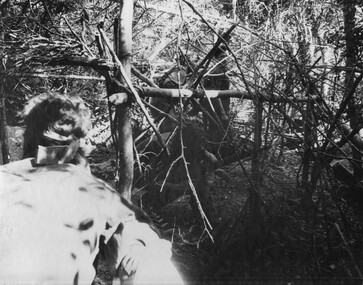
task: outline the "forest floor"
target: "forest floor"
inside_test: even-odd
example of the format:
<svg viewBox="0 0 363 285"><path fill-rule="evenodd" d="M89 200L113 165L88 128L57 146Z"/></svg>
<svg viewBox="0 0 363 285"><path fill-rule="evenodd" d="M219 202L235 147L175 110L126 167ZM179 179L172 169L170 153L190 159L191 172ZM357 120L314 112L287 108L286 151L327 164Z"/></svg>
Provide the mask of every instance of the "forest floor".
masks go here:
<svg viewBox="0 0 363 285"><path fill-rule="evenodd" d="M283 155L279 156L279 150L269 150L262 165L261 181L257 188L251 181L251 159L244 158L241 163L233 162L207 174L207 180L211 188L212 202L215 209L212 224L213 228L208 235L198 216L193 213L188 195L183 196L159 209L145 209L161 230L163 237L173 242L173 259L179 271L190 284L362 284L361 271L363 267L362 240L362 211L358 210L344 193L342 185L321 181L309 202L304 202L305 192L299 184L298 180L301 163L301 155L295 150L284 150ZM92 157L101 167L94 170L106 179L112 172L112 163L105 161L105 151L99 150ZM108 159L112 158L112 153L108 153ZM252 202L252 196L256 197L256 201Z"/></svg>
<svg viewBox="0 0 363 285"><path fill-rule="evenodd" d="M292 227L291 239L293 243L298 243L305 238L300 236L298 220L302 218L298 212L293 211L300 207L297 191L296 177L300 167L299 158L295 151L286 151L284 156L280 157L279 161L269 160L264 166L264 173L261 184L256 190L260 200L258 213L249 211L248 198L253 188L250 180L251 162L249 158L242 160L243 170L239 162L234 162L214 171L207 173L207 180L211 188L212 202L214 207L213 228L208 235L199 218L192 211L189 194L182 196L158 210L150 209L145 209L159 227L164 237L173 242L173 260L184 278L188 280L188 284L235 284L242 280L260 284L261 280L265 282L278 279L285 280L301 276L307 276L309 268L298 268L300 264L290 264L290 260L284 259L280 260L281 254L285 254L281 249L287 241L281 239L281 235L290 233L288 227ZM114 155L109 150L103 151L98 149L91 158L93 162L94 170L103 179L112 178L114 162L106 161L114 159ZM286 250L299 251L303 249L294 249L292 245L288 245Z"/></svg>
<svg viewBox="0 0 363 285"><path fill-rule="evenodd" d="M213 227L209 235L201 224L199 218L194 215L190 203L190 197L185 195L157 210L151 208L147 211L160 229L164 238L173 242L173 259L177 267L188 284L239 284L242 279L244 284L358 284L360 271L363 267L361 215L355 213L353 208L344 204L338 204L332 197L338 193L323 187L313 195L313 202L309 205L302 203L302 191L297 182L298 173L300 165L300 156L294 151L285 151L283 156L277 158L273 154L263 165L263 174L260 185L256 188L250 181L251 163L249 159L242 160L243 170L239 163L235 162L207 174L207 179L211 189L212 200L214 208ZM107 148L98 148L89 157L92 170L100 177L112 183L114 167L114 153ZM17 160L21 158L22 128L15 127L9 130L11 160ZM111 283L109 278L98 284L106 285ZM255 203L251 202L253 192L257 193ZM296 283L296 280L306 280L301 283ZM315 280L329 280L323 283ZM254 209L250 205L257 205Z"/></svg>

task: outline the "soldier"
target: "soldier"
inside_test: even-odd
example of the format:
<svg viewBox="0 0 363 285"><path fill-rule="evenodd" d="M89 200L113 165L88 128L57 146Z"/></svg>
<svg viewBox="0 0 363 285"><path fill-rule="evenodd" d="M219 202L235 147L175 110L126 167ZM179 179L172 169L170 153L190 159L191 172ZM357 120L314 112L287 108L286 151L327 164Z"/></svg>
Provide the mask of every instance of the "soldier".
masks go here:
<svg viewBox="0 0 363 285"><path fill-rule="evenodd" d="M44 104L52 114L61 114L61 116L47 116L54 119L51 123L34 116L45 127L34 136L26 130L25 156L35 155L0 167L0 284L91 284L95 276L94 262L97 256L101 256L110 266L113 275L121 277L121 282L132 280L132 284L184 284L171 261L171 243L159 238L157 231L146 214L123 198L112 188L92 175L86 165L72 161L74 157L68 157L66 160L52 151L44 151L42 159L43 163L39 163L34 142L40 142L44 139L32 141L48 131L67 137L78 134L74 130L79 126L84 126L84 122L76 121L80 116L76 114L77 106L63 100L57 94L55 104ZM28 117L27 127L31 126L34 131L35 127ZM47 137L45 147L53 147ZM39 110L38 114L48 114ZM45 95L46 101L51 97ZM67 105L64 110L62 102Z"/></svg>

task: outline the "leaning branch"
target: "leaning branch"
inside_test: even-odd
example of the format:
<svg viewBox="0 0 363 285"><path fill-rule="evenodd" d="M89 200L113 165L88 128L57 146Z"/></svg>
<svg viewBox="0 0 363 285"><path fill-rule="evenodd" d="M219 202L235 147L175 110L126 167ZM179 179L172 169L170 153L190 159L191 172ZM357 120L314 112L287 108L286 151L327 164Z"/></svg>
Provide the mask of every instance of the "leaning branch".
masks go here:
<svg viewBox="0 0 363 285"><path fill-rule="evenodd" d="M105 44L107 45L108 49L113 57L114 60L118 66L119 70L132 93L135 99L145 116L148 122L154 131L156 135L159 142L165 150L169 156L169 152L167 148L162 139L161 135L153 121L150 116L138 93L133 86L131 79L127 76L126 71L124 67L118 58L116 54L112 48L104 31L99 26L99 32Z"/></svg>

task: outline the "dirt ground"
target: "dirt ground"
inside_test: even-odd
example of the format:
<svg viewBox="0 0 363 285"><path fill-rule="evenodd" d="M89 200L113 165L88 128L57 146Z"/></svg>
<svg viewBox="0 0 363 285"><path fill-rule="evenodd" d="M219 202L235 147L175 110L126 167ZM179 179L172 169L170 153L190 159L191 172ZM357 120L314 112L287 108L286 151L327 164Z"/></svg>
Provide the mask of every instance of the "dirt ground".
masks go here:
<svg viewBox="0 0 363 285"><path fill-rule="evenodd" d="M247 159L242 162L244 171L238 162L234 162L219 169L207 173L207 180L211 188L212 202L215 210L212 224L213 228L208 234L198 218L191 209L190 196L185 195L166 205L160 210L152 209L147 211L162 232L163 236L173 242L173 258L176 265L189 284L235 284L236 280L256 280L260 277L269 279L280 277L281 271L276 272L275 268L270 268L273 261L264 260L265 274L261 274L260 261L267 258L261 254L256 260L256 269L251 269L248 258L241 257L248 247L262 251L264 247L276 246L270 242L270 235L265 232L273 229L274 225L266 230L259 230L255 233L245 233L245 228L249 228L249 224L244 224L244 220L247 214L247 202L251 189L251 182L245 173L249 176L251 171L251 161ZM288 201L290 196L294 196L294 190L296 186L296 174L298 166L296 153L292 152L287 155L288 161L280 160L280 165L267 168L262 184L258 190L265 203L270 205L277 201L276 205L283 207ZM275 212L283 211L270 206L260 208L262 220L267 215L264 211L270 211L269 215L274 216ZM248 241L252 235L261 236L265 241L250 247Z"/></svg>
<svg viewBox="0 0 363 285"><path fill-rule="evenodd" d="M181 270L188 279L199 284L198 282L218 284L225 284L239 280L246 280L253 277L254 281L256 276L249 276L250 269L244 272L244 266L249 266L245 261L240 259L240 254L234 254L237 250L245 251L239 245L243 242L244 228L241 224L246 215L247 201L251 187L249 179L245 176L239 163L235 162L208 174L208 182L212 187L211 191L213 204L215 209L215 219L211 233L213 240L202 228L193 214L189 204L189 197L184 197L163 208L161 215L174 227L174 254L176 262ZM295 186L295 182L281 168L271 172L270 177L265 177L266 186L258 189L265 199L280 199L286 196ZM251 162L248 160L243 163L246 171L250 174Z"/></svg>

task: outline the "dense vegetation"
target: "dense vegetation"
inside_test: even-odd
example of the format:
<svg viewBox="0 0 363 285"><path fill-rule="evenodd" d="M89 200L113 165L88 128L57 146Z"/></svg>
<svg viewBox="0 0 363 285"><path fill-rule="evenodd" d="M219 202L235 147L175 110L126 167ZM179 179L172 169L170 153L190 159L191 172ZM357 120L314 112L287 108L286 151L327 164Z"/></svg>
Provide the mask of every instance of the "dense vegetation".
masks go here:
<svg viewBox="0 0 363 285"><path fill-rule="evenodd" d="M134 1L132 46L133 84L141 95L147 95L143 88L149 86L175 89L206 90L236 90L235 98L221 101L225 112L219 112L220 102L214 99L165 99L141 97L160 133L156 137L138 102L132 101L132 124L136 155L133 199L138 202L142 199L152 215L161 216L168 220L176 246L182 253L177 258L181 268L193 278L273 278L362 278L363 261L361 220L363 207L362 166L362 103L363 4L358 0L309 0L193 1L151 1ZM6 157L6 125L22 125L21 112L26 101L36 94L49 90L81 95L93 110L94 132L87 142L95 149L89 160L94 163L93 172L107 180L115 180L114 163L112 144L115 140L114 126L116 102L106 88L118 74L109 50L100 47L102 32L112 41L114 22L120 12L120 2L101 0L73 0L40 1L0 0L0 45L0 80L3 157ZM191 190L193 219L191 224L179 196ZM157 140L175 132L167 146L169 156L150 157L150 153L161 153L163 142ZM168 114L164 120L155 107ZM107 150L112 163L104 162ZM179 206L171 202L179 197ZM145 144L149 139L152 143L147 148Z"/></svg>

